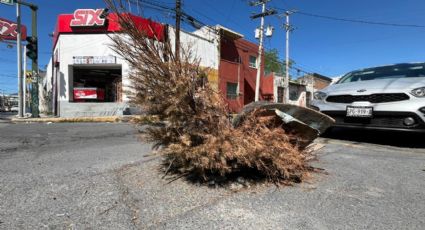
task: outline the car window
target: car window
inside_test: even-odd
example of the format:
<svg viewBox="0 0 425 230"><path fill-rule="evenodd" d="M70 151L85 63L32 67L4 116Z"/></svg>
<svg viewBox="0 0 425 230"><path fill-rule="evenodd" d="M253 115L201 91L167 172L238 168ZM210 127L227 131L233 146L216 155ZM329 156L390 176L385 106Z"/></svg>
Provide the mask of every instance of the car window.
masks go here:
<svg viewBox="0 0 425 230"><path fill-rule="evenodd" d="M388 66L371 68L362 70L356 71L351 72L342 77L337 83L338 84L350 82L365 81L372 80L385 79L400 78L421 77L425 77L425 62L420 64L403 64Z"/></svg>

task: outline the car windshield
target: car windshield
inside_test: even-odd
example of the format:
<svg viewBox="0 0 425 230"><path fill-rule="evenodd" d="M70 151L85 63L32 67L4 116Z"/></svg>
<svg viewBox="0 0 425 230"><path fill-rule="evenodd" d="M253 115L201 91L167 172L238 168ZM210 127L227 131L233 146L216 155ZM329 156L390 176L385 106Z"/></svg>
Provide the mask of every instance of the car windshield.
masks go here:
<svg viewBox="0 0 425 230"><path fill-rule="evenodd" d="M374 80L382 79L399 78L421 77L425 77L425 63L421 63L419 64L402 64L389 66L370 68L351 72L342 77L337 83L338 84L352 82Z"/></svg>

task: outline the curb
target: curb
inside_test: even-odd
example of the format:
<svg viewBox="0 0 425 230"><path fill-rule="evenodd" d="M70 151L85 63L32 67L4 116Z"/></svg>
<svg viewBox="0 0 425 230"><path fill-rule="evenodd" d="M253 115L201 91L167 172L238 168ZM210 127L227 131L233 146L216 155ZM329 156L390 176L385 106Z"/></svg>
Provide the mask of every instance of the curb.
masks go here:
<svg viewBox="0 0 425 230"><path fill-rule="evenodd" d="M135 115L130 115L128 116L114 116L92 117L83 117L63 118L59 117L41 118L12 118L10 122L19 123L65 123L90 122L94 123L111 122L115 123L117 122L121 122L144 123L150 123L157 122L158 120L157 116Z"/></svg>

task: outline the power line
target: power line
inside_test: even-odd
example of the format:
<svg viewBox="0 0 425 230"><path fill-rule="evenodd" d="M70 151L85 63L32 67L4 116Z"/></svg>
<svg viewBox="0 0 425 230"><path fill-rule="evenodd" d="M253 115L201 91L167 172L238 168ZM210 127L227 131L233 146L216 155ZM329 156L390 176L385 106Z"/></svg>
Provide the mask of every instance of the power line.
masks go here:
<svg viewBox="0 0 425 230"><path fill-rule="evenodd" d="M1 63L2 62L15 63L15 61L9 60L4 58L0 58Z"/></svg>
<svg viewBox="0 0 425 230"><path fill-rule="evenodd" d="M320 72L321 71L317 71L311 68L306 66L303 64L303 65L296 63L294 63L296 67L297 66L299 68L303 69L311 73L317 72L316 73Z"/></svg>
<svg viewBox="0 0 425 230"><path fill-rule="evenodd" d="M170 7L174 7L175 3L173 2L167 2L155 0L140 0L138 1L149 3L153 3L166 5L170 5Z"/></svg>
<svg viewBox="0 0 425 230"><path fill-rule="evenodd" d="M371 21L360 19L354 19L342 18L331 16L317 14L296 10L298 11L294 11L294 13L307 16L313 17L320 18L337 21L347 22L365 24L374 25L387 26L400 27L421 28L425 28L425 25L409 24L390 23L386 22ZM286 10L282 8L274 7L277 9L286 11Z"/></svg>
<svg viewBox="0 0 425 230"><path fill-rule="evenodd" d="M298 72L301 72L306 74L310 74L317 73L317 71L313 71L310 69L305 68L296 62L294 60L290 59L290 63L289 68ZM276 64L285 65L286 63L285 61L275 60L274 60L271 59L266 61L270 61ZM268 52L272 50L270 49L265 50Z"/></svg>
<svg viewBox="0 0 425 230"><path fill-rule="evenodd" d="M202 17L211 21L217 24L219 24L217 20L210 17L204 14L200 11L199 11L194 8L190 9L195 13Z"/></svg>
<svg viewBox="0 0 425 230"><path fill-rule="evenodd" d="M130 0L131 4L141 3L144 7L148 8L174 15L176 13L176 9L167 5L173 4L166 2L161 1L145 0ZM216 33L218 32L217 29L205 23L199 19L189 14L188 14L186 10L182 10L182 21L191 26L197 29L204 27L213 32ZM200 11L194 8L190 8L191 11L204 18L217 24L221 24L217 20L206 15ZM228 17L224 13L220 11L211 4L207 2L204 3L211 9L215 11L225 17ZM243 27L242 25L233 20L227 20L236 25ZM183 8L185 8L185 4L182 4Z"/></svg>
<svg viewBox="0 0 425 230"><path fill-rule="evenodd" d="M45 51L39 51L39 55L51 55L52 53L53 52ZM0 48L0 51L4 52L15 53L17 52L15 50L3 49Z"/></svg>
<svg viewBox="0 0 425 230"><path fill-rule="evenodd" d="M390 23L384 22L369 21L363 20L355 19L337 18L337 17L321 15L298 11L297 13L303 15L314 17L322 18L326 19L333 20L348 22L358 23L376 25L387 26L402 27L421 28L425 28L425 25L407 24Z"/></svg>
<svg viewBox="0 0 425 230"><path fill-rule="evenodd" d="M175 13L175 9L169 6L164 6L163 4L165 3L161 3L156 1L136 0L130 0L131 4L138 6L140 4L147 8L153 9L159 11L167 13Z"/></svg>
<svg viewBox="0 0 425 230"><path fill-rule="evenodd" d="M220 24L224 26L228 26L224 24L228 24L232 24L241 28L243 28L249 31L250 30L252 30L246 25L248 24L242 23L243 24L237 23L239 22L235 20L228 16L233 12L231 12L228 14L223 13L223 12L218 9L211 3L207 1L204 1L204 6L216 12L220 15L227 19L226 20L223 25L223 23L221 23L216 19L208 16L199 10L198 10L194 8L190 8L191 11L200 16L216 24ZM254 42L254 40L247 38L244 39ZM232 4L233 5L235 4L235 0L234 0ZM247 3L248 3L248 1L244 1Z"/></svg>
<svg viewBox="0 0 425 230"><path fill-rule="evenodd" d="M142 4L144 6L148 8L154 9L162 12L175 14L176 13L176 9L172 7L163 5L164 4L168 4L170 3L156 1L136 0L132 0L130 1L134 4L138 2ZM194 17L183 11L181 11L182 21L198 29L203 26L207 26L206 27L215 31L215 29L214 29L205 23Z"/></svg>
<svg viewBox="0 0 425 230"><path fill-rule="evenodd" d="M12 78L17 79L17 78L16 74L15 76L9 75L0 75L0 79L3 78Z"/></svg>

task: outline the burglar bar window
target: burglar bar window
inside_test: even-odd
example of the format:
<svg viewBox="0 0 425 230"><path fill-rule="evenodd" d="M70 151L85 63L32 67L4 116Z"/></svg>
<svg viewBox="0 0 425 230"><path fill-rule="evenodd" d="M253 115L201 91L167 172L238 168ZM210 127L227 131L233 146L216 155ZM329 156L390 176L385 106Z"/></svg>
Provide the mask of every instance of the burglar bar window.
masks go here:
<svg viewBox="0 0 425 230"><path fill-rule="evenodd" d="M257 57L253 56L249 56L249 66L252 68L257 68Z"/></svg>
<svg viewBox="0 0 425 230"><path fill-rule="evenodd" d="M289 99L292 100L297 101L300 95L299 95L297 91L290 91Z"/></svg>
<svg viewBox="0 0 425 230"><path fill-rule="evenodd" d="M227 99L233 99L231 100L237 99L237 92L238 84L236 83L227 82L227 88L226 86L227 90L226 95L227 95Z"/></svg>

